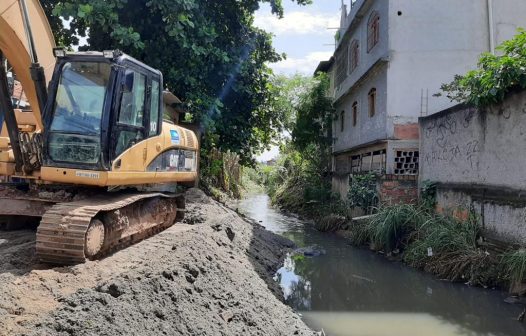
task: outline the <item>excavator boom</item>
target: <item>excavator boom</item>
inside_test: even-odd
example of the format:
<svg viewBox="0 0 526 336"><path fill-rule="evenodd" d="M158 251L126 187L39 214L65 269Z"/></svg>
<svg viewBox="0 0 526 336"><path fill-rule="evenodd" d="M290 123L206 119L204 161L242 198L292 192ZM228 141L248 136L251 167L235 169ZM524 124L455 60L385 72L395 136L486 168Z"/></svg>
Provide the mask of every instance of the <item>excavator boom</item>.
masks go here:
<svg viewBox="0 0 526 336"><path fill-rule="evenodd" d="M31 75L30 66L32 63L32 54L38 55L38 61L44 70L46 80L50 80L52 75L55 64L55 59L53 54L53 50L55 43L51 29L43 9L38 0L25 0L25 6L27 9L27 14L30 20L31 30L33 35L34 47L31 48L26 28L24 26L24 15L22 3L18 0L1 0L0 5L0 51L7 58L23 88L31 107L37 127L37 129L43 130L42 113L37 93L37 89Z"/></svg>

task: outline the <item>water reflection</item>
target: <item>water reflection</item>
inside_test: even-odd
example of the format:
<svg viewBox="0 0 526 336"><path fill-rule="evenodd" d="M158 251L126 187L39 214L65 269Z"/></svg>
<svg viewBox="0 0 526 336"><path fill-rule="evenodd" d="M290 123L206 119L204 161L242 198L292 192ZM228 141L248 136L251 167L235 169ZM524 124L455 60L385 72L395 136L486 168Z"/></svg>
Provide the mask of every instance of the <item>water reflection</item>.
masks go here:
<svg viewBox="0 0 526 336"><path fill-rule="evenodd" d="M469 287L438 280L400 264L388 261L382 256L363 249L353 248L347 241L336 236L319 233L297 218L285 216L271 208L267 195L256 195L239 202L239 210L259 221L269 229L291 239L299 246L321 245L327 254L316 257L289 257L276 276L284 291L287 303L297 310L302 312L307 323L317 330L323 329L329 335L499 335L526 335L526 326L514 320L521 311L521 307L503 303L506 293Z"/></svg>

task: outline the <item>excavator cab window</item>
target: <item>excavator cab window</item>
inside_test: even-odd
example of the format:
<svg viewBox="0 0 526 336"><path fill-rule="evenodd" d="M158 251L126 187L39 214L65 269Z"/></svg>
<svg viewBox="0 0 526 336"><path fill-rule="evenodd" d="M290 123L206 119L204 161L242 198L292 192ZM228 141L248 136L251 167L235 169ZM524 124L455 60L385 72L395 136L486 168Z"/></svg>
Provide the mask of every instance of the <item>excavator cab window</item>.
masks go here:
<svg viewBox="0 0 526 336"><path fill-rule="evenodd" d="M50 126L49 147L49 156L54 161L62 162L95 164L99 162L101 147L100 142L101 122L111 70L111 64L100 62L67 62L62 67L62 73L57 88L53 111L53 119Z"/></svg>
<svg viewBox="0 0 526 336"><path fill-rule="evenodd" d="M91 169L109 169L111 162L131 147L150 137L156 136L160 133L161 125L162 87L162 75L157 71L124 55L110 60L99 55L79 54L62 58L57 65L50 86L50 103L46 108L46 121L47 127L45 136L47 145L43 153L46 166Z"/></svg>
<svg viewBox="0 0 526 336"><path fill-rule="evenodd" d="M126 69L124 76L122 93L119 110L117 125L117 138L115 148L115 157L119 156L124 151L143 139L144 122L146 95L146 76L132 69Z"/></svg>

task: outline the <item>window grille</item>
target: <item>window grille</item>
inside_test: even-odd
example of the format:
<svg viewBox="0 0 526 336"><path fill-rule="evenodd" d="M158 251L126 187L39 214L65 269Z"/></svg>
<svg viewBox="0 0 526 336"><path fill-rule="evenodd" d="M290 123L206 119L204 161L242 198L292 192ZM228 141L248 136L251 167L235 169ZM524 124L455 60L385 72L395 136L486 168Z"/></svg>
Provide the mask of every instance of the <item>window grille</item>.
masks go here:
<svg viewBox="0 0 526 336"><path fill-rule="evenodd" d="M379 40L379 32L380 18L377 12L375 11L370 15L368 23L368 40L367 51L369 52L372 48L378 44Z"/></svg>

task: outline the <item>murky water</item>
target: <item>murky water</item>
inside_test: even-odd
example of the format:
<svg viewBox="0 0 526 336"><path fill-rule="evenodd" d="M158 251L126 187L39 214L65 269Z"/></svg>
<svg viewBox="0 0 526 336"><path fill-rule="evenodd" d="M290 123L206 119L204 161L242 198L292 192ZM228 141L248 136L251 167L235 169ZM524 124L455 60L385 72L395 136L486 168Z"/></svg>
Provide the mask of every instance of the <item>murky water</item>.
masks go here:
<svg viewBox="0 0 526 336"><path fill-rule="evenodd" d="M507 296L505 292L470 287L439 280L398 263L389 261L382 256L367 250L353 247L343 238L318 232L307 223L292 217L283 215L271 207L268 195L253 195L239 202L240 211L259 221L267 228L292 240L300 247L316 244L323 247L327 253L318 257L288 258L276 276L284 291L287 303L300 312L307 324L316 330L324 330L327 335L336 336L414 336L452 335L456 336L487 335L526 335L526 324L515 320L522 310L520 306L505 303L503 299Z"/></svg>

